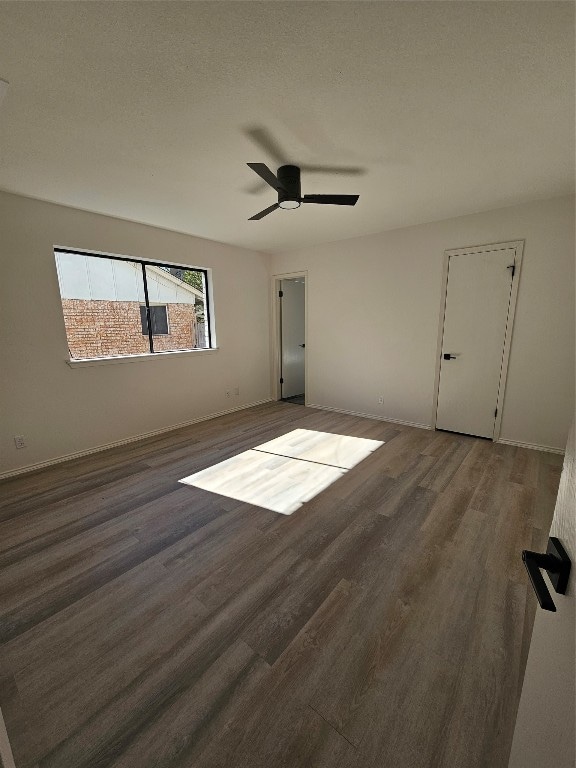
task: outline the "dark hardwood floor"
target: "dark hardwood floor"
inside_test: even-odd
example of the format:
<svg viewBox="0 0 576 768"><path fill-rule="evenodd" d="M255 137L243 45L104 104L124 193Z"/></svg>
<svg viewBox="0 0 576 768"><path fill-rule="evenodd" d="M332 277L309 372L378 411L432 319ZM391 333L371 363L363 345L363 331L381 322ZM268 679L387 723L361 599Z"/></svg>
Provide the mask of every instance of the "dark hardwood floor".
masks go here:
<svg viewBox="0 0 576 768"><path fill-rule="evenodd" d="M0 485L0 703L19 768L506 768L536 604L521 566L521 549L543 547L550 524L562 458L457 435L422 430L275 402L6 481ZM298 427L383 440L385 445L290 517L178 484L179 479Z"/></svg>

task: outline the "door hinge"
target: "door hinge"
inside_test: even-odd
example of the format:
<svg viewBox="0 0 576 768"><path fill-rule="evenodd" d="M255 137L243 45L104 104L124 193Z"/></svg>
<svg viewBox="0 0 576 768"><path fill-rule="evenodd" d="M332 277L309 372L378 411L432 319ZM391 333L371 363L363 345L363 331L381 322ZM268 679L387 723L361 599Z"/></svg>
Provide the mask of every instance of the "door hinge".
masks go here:
<svg viewBox="0 0 576 768"><path fill-rule="evenodd" d="M514 262L513 264L508 266L507 269L511 270L511 275L513 280L515 273L516 265Z"/></svg>
<svg viewBox="0 0 576 768"><path fill-rule="evenodd" d="M282 298L283 296L283 292L281 289L278 293L279 298Z"/></svg>
<svg viewBox="0 0 576 768"><path fill-rule="evenodd" d="M280 384L283 384L284 382L284 380L281 376L280 380Z"/></svg>

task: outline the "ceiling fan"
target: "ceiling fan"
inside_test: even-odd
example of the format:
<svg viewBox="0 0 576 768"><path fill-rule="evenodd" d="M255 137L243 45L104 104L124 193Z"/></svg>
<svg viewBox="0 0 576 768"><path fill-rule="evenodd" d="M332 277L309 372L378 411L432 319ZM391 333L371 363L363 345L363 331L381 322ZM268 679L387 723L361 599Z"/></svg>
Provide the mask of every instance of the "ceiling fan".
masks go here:
<svg viewBox="0 0 576 768"><path fill-rule="evenodd" d="M284 165L278 168L276 176L264 163L248 163L247 165L278 193L278 202L249 218L249 220L258 220L279 208L292 209L298 208L303 203L342 205L354 206L359 199L359 195L322 195L314 194L301 196L300 173L300 168L293 165Z"/></svg>

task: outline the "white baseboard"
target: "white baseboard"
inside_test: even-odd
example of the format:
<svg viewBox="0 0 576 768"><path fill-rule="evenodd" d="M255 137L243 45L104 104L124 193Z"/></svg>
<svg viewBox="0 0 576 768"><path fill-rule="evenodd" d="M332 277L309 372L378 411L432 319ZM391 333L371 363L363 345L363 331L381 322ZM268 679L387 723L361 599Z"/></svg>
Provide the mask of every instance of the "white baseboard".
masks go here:
<svg viewBox="0 0 576 768"><path fill-rule="evenodd" d="M92 448L68 454L52 459L5 472L0 473L0 480L26 473L36 471L57 464L134 442L175 430L201 422L246 409L267 403L272 401L272 398L265 399L196 418L188 421L155 430L126 438Z"/></svg>
<svg viewBox="0 0 576 768"><path fill-rule="evenodd" d="M307 407L323 410L330 411L377 420L418 428L429 430L434 430L434 426L371 414L332 407L309 403ZM519 447L562 455L565 453L564 449L538 444L531 444L518 441L504 439L500 439L495 442Z"/></svg>
<svg viewBox="0 0 576 768"><path fill-rule="evenodd" d="M398 424L413 427L429 430L433 430L433 427L429 425L402 420L366 413L331 407L308 403L307 407L340 413L348 415L356 416Z"/></svg>
<svg viewBox="0 0 576 768"><path fill-rule="evenodd" d="M537 444L523 443L525 442L510 440L501 438L496 441L502 444L534 450L556 454L564 455L565 450L560 448Z"/></svg>
<svg viewBox="0 0 576 768"><path fill-rule="evenodd" d="M274 401L272 397L192 419L184 422L133 436L85 450L67 454L63 456L0 473L0 480L35 471L57 464L141 440L232 413ZM306 407L334 412L418 428L432 430L432 426L383 416L309 403ZM562 455L565 453L564 449L548 446L528 443L500 438L497 442L503 444Z"/></svg>

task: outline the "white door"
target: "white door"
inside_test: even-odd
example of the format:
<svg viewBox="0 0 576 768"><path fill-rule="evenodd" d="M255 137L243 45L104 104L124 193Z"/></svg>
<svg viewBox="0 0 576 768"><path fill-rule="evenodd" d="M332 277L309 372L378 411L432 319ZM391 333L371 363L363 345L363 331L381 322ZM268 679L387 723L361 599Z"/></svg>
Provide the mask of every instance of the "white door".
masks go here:
<svg viewBox="0 0 576 768"><path fill-rule="evenodd" d="M512 285L514 274L515 248L451 255L449 260L436 426L440 429L489 438L493 438Z"/></svg>
<svg viewBox="0 0 576 768"><path fill-rule="evenodd" d="M576 487L576 457L574 423L567 445L550 535L558 538L572 561L572 565L566 595L555 593L546 571L541 571L557 611L551 612L537 608L520 700L510 759L509 768L573 768L576 764L576 708L575 704L576 652L576 520L575 509ZM539 546L529 548L542 552L546 551L546 535L541 532ZM529 592L527 600L535 602L529 580L525 577L524 581Z"/></svg>
<svg viewBox="0 0 576 768"><path fill-rule="evenodd" d="M282 398L288 398L305 393L305 277L300 278L281 280L281 287L281 394Z"/></svg>

